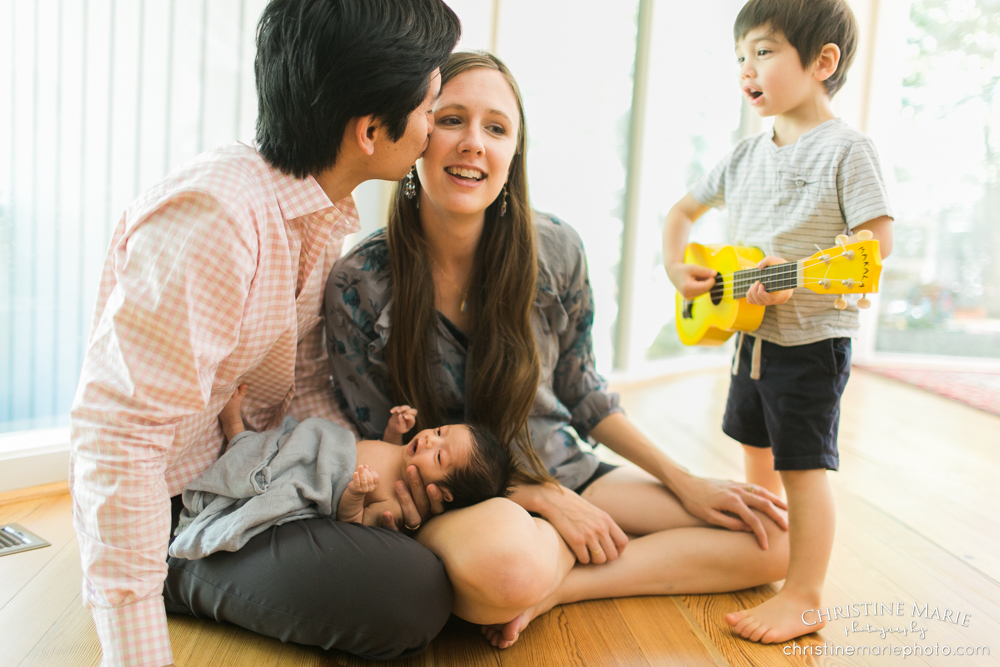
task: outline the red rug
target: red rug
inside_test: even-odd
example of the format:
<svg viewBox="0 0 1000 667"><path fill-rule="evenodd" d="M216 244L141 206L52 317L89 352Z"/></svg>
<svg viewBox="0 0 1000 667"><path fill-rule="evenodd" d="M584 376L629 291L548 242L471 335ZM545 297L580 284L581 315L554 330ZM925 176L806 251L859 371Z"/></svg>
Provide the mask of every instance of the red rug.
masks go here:
<svg viewBox="0 0 1000 667"><path fill-rule="evenodd" d="M891 378L966 404L981 410L1000 416L1000 373L917 369L878 368L866 366L858 366L865 370Z"/></svg>

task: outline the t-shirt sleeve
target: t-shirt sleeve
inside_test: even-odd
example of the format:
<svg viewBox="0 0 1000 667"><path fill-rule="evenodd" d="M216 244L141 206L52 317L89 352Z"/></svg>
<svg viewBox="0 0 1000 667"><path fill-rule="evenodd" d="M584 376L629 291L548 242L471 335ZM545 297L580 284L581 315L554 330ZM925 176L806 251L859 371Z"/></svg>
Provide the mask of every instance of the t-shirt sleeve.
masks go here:
<svg viewBox="0 0 1000 667"><path fill-rule="evenodd" d="M708 172L700 178L691 186L689 191L693 197L705 206L720 208L725 206L726 182L726 175L736 149L733 149Z"/></svg>
<svg viewBox="0 0 1000 667"><path fill-rule="evenodd" d="M838 196L844 219L850 229L881 216L895 217L890 205L886 187L876 149L870 139L865 138L852 143L840 162L837 178Z"/></svg>

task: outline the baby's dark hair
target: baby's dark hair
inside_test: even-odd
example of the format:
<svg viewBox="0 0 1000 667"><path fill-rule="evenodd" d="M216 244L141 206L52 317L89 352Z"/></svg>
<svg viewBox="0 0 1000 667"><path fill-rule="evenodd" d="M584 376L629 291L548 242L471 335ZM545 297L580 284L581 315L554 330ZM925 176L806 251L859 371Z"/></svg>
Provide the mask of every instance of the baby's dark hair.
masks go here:
<svg viewBox="0 0 1000 667"><path fill-rule="evenodd" d="M446 510L468 507L493 497L506 498L510 493L512 480L519 467L518 461L510 447L505 445L488 429L476 424L466 424L472 435L473 443L470 460L465 466L453 470L437 484L451 493L453 500L443 503Z"/></svg>
<svg viewBox="0 0 1000 667"><path fill-rule="evenodd" d="M840 60L836 71L824 81L828 94L832 97L845 83L846 75L856 51L859 30L856 19L845 0L749 0L739 12L734 25L734 39L738 42L754 29L765 26L776 32L781 32L785 38L798 52L803 68L808 67L818 58L824 45L830 43L836 44L840 50Z"/></svg>

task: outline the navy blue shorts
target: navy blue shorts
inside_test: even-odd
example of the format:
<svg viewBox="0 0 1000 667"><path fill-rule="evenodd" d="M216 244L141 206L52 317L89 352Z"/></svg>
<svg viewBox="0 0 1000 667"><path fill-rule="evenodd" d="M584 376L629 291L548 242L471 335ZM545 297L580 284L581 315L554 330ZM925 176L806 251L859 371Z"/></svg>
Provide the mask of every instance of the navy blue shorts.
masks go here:
<svg viewBox="0 0 1000 667"><path fill-rule="evenodd" d="M762 341L759 380L750 379L754 338L744 335L745 339L739 349L738 373L732 377L723 424L723 432L744 445L772 449L775 470L839 469L837 442L841 396L850 375L851 338L832 338L810 344L786 347Z"/></svg>

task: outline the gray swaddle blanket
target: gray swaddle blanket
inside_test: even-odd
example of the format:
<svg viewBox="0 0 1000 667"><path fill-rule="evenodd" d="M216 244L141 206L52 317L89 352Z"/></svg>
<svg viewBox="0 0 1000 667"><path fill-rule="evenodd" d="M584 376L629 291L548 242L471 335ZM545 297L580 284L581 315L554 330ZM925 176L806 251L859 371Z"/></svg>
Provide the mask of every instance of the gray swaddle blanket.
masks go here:
<svg viewBox="0 0 1000 667"><path fill-rule="evenodd" d="M310 418L300 423L287 416L281 427L260 433L245 431L234 437L225 453L182 492L184 506L174 540L168 550L169 555L190 560L202 558L217 551L237 551L251 538L270 527L301 519L336 516L336 508L355 470L357 455L354 435L342 427L322 419Z"/></svg>

